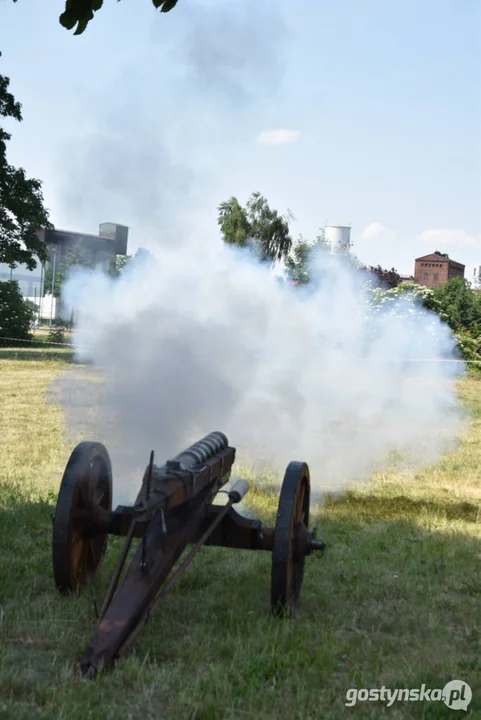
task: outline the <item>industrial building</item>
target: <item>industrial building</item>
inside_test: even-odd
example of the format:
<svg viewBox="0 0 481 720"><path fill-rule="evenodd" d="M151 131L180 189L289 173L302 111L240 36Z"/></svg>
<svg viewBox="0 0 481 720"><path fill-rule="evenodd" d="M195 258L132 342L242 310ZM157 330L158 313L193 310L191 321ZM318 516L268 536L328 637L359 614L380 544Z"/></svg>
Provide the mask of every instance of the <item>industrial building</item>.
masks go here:
<svg viewBox="0 0 481 720"><path fill-rule="evenodd" d="M416 283L433 289L439 287L451 279L458 277L464 277L465 265L457 262L449 258L448 254L435 251L434 253L415 259L415 269L414 278Z"/></svg>
<svg viewBox="0 0 481 720"><path fill-rule="evenodd" d="M56 264L61 265L72 248L80 247L86 262L93 267L105 266L111 258L117 255L127 255L128 227L112 223L102 223L99 227L99 234L95 235L54 229L40 231L42 238L49 248L50 261L53 262L53 255L56 254Z"/></svg>
<svg viewBox="0 0 481 720"><path fill-rule="evenodd" d="M100 224L98 235L61 230L39 230L39 236L47 245L49 257L46 267L53 264L57 268L64 262L70 250L76 247L80 247L85 262L93 268L106 267L110 259L118 255L127 255L127 248L129 227L107 222ZM51 289L43 287L44 269L38 261L37 269L30 271L24 264L12 269L7 264L0 264L0 281L11 280L16 280L24 297L35 303L39 308L41 317L56 316L56 300L43 298Z"/></svg>
<svg viewBox="0 0 481 720"><path fill-rule="evenodd" d="M56 267L62 264L71 249L78 246L82 251L85 261L92 267L106 266L111 258L117 255L127 255L127 248L129 227L112 223L101 223L98 235L61 230L39 230L39 236L47 245L49 256L47 267L55 262ZM39 262L37 268L31 272L24 264L12 269L7 264L0 264L0 281L16 279L25 298L33 299L43 294L43 271Z"/></svg>

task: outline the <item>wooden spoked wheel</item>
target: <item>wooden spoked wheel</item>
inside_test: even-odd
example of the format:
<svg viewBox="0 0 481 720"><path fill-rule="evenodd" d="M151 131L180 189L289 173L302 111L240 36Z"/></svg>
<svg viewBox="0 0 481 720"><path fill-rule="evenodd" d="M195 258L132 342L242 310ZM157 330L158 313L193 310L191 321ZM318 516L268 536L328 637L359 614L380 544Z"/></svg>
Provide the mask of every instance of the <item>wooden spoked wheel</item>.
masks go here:
<svg viewBox="0 0 481 720"><path fill-rule="evenodd" d="M310 498L310 478L307 464L298 462L291 462L287 468L282 485L275 528L272 555L271 604L273 613L277 615L291 614L295 609L298 603L303 577L308 534Z"/></svg>
<svg viewBox="0 0 481 720"><path fill-rule="evenodd" d="M81 442L72 452L62 479L53 521L52 556L54 577L57 588L63 593L76 592L91 582L101 564L107 545L108 535L104 533L94 534L89 520L98 506L109 513L112 507L112 473L110 460L107 450L102 444L94 442Z"/></svg>

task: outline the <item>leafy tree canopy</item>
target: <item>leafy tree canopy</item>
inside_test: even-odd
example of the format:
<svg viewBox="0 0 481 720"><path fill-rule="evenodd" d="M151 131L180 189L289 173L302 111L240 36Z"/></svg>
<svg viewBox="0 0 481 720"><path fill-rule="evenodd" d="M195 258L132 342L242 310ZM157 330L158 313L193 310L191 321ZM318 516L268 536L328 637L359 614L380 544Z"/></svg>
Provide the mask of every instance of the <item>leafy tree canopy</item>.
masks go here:
<svg viewBox="0 0 481 720"><path fill-rule="evenodd" d="M47 248L37 234L41 228L53 228L48 219L48 213L44 207L40 180L27 178L24 168L15 168L7 162L6 145L12 136L0 126L0 262L5 263L14 268L19 264L23 263L31 270L37 267L36 256L42 262L47 261ZM21 106L9 91L10 79L0 74L0 118L10 118L22 122Z"/></svg>
<svg viewBox="0 0 481 720"><path fill-rule="evenodd" d="M302 237L301 235L289 254L284 261L288 277L297 285L304 285L311 282L311 278L309 270L309 266L314 248L321 246L328 248L329 246L324 236L324 232L321 230L321 234L316 238L315 242L310 242ZM394 268L387 270L378 265L377 267L363 265L353 253L349 253L343 258L348 265L353 270L357 270L376 275L381 286L386 289L392 289L398 287L401 282L401 277Z"/></svg>
<svg viewBox="0 0 481 720"><path fill-rule="evenodd" d="M74 35L79 35L83 33L89 23L94 17L94 13L101 9L103 5L103 0L66 0L65 7L65 11L59 16L60 24L66 29L70 30L77 26ZM178 0L152 0L153 6L163 12L168 12L176 6Z"/></svg>
<svg viewBox="0 0 481 720"><path fill-rule="evenodd" d="M310 283L309 262L313 245L301 235L284 262L288 277L295 285L306 285Z"/></svg>
<svg viewBox="0 0 481 720"><path fill-rule="evenodd" d="M246 247L253 242L259 252L260 260L273 262L287 257L292 247L292 239L289 232L289 220L293 217L289 212L289 219L279 215L277 211L270 208L266 198L256 191L251 195L245 207L241 206L237 198L233 197L219 205L218 222L225 242L240 247Z"/></svg>
<svg viewBox="0 0 481 720"><path fill-rule="evenodd" d="M447 316L449 324L455 332L466 332L475 337L481 336L481 295L473 292L467 280L461 277L456 277L448 281L434 291L435 297L439 302Z"/></svg>
<svg viewBox="0 0 481 720"><path fill-rule="evenodd" d="M393 268L390 270L385 270L379 265L375 267L373 266L369 266L369 270L376 275L379 280L381 285L386 288L391 289L396 288L401 282L401 277L397 271Z"/></svg>
<svg viewBox="0 0 481 720"><path fill-rule="evenodd" d="M284 260L287 277L296 285L300 286L309 284L311 281L310 264L313 250L317 247L322 246L328 248L327 242L325 240L323 230L314 242L307 241L301 234L298 239L291 251Z"/></svg>

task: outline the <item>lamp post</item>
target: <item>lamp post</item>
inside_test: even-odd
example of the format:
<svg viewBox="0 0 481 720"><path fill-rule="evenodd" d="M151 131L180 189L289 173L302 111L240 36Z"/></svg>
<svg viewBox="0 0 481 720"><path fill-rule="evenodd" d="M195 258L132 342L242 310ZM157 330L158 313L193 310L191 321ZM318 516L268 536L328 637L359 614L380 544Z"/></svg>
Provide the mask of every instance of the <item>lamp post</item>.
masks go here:
<svg viewBox="0 0 481 720"><path fill-rule="evenodd" d="M52 248L53 256L53 265L52 282L51 293L52 295L51 299L50 320L49 327L51 330L52 324L53 307L54 295L55 272L56 270L56 257L57 249L55 246Z"/></svg>
<svg viewBox="0 0 481 720"><path fill-rule="evenodd" d="M42 308L44 288L44 274L45 264L42 262L41 269L40 287L39 292L39 299L38 322L39 327L42 320Z"/></svg>

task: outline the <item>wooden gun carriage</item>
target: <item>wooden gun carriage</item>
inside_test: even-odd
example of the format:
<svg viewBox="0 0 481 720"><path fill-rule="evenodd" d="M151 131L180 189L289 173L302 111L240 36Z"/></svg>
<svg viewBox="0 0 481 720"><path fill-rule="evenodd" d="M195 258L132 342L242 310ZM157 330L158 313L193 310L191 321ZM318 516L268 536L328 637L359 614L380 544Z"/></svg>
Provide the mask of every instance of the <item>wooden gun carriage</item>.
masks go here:
<svg viewBox="0 0 481 720"><path fill-rule="evenodd" d="M282 484L275 527L265 527L260 521L241 516L232 506L242 500L248 490L246 480L238 480L227 490L222 489L230 479L235 457L235 448L229 446L227 437L222 432L213 432L158 468L154 464L153 450L137 498L133 506L119 506L112 511L112 470L108 452L102 444L95 442L81 442L72 452L62 479L53 520L52 558L55 583L61 593L77 593L92 581L104 557L109 535L125 536L125 543L101 610L93 637L79 667L84 675L95 676L99 669L111 666L131 643L159 601L179 578L203 545L270 551L272 555L271 600L272 611L277 615L293 612L298 603L303 576L305 557L315 550L323 550L325 545L309 528L310 482L308 465L292 461L288 466ZM134 537L140 540L129 566L119 582ZM218 493L226 493L226 505L212 504ZM176 568L176 563L189 544L192 548Z"/></svg>

